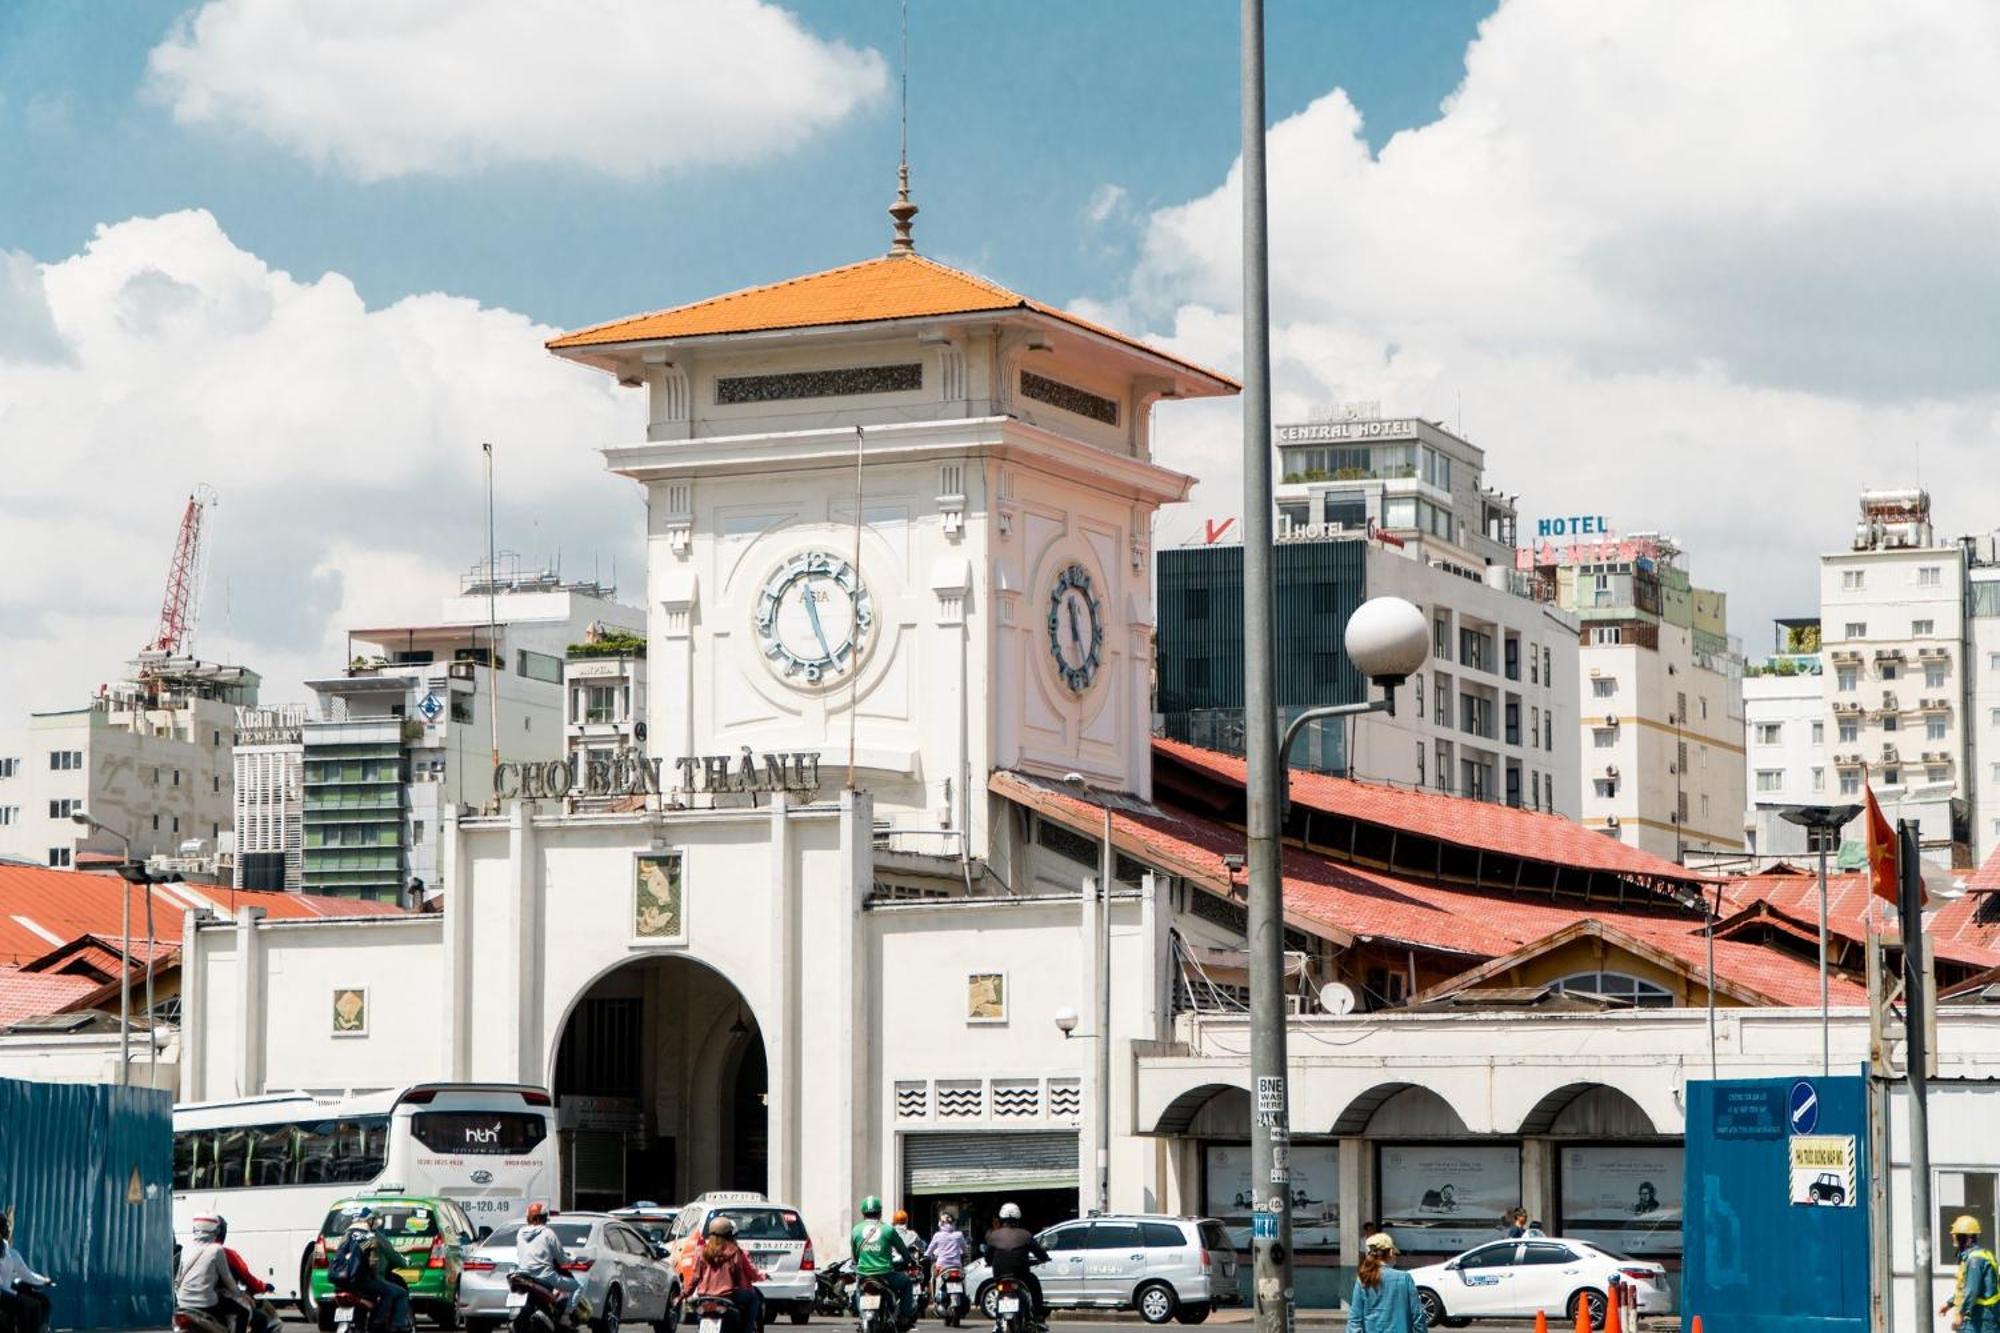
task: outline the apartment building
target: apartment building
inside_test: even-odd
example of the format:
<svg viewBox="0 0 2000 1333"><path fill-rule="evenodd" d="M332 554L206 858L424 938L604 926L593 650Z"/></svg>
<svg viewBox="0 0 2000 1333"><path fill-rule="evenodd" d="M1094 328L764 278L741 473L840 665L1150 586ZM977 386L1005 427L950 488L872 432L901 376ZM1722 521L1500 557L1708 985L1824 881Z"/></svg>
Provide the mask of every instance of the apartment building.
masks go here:
<svg viewBox="0 0 2000 1333"><path fill-rule="evenodd" d="M0 734L0 858L67 869L95 856L123 857L128 839L134 857L195 855L213 858L231 829L234 782L231 757L238 705L255 704L260 677L245 668L149 654L136 663L133 679L104 687L85 707L31 715L23 726ZM89 828L72 818L85 811L115 833Z"/></svg>
<svg viewBox="0 0 2000 1333"><path fill-rule="evenodd" d="M1968 804L1972 864L1980 865L2000 847L2000 534L1989 533L1961 541L1968 560L1966 591L1965 649L1962 658L1966 683L1965 767L1962 798Z"/></svg>
<svg viewBox="0 0 2000 1333"><path fill-rule="evenodd" d="M1777 621L1772 653L1745 663L1743 690L1750 793L1745 825L1751 851L1765 855L1803 856L1808 852L1805 829L1782 818L1785 807L1833 802L1827 744L1827 709L1820 644L1820 621L1815 617Z"/></svg>
<svg viewBox="0 0 2000 1333"><path fill-rule="evenodd" d="M1292 753L1294 765L1577 817L1580 793L1574 748L1577 621L1562 609L1529 596L1529 580L1515 569L1513 500L1483 486L1484 451L1431 422L1382 417L1365 404L1336 419L1280 426L1276 545L1278 697L1287 718L1310 707L1361 700L1367 688L1341 650L1347 616L1367 598L1392 594L1418 605L1434 625L1433 659L1400 691L1396 713L1309 726ZM1174 738L1239 753L1242 749L1242 548L1233 524L1210 524L1211 541L1158 553L1159 614L1156 707L1160 730Z"/></svg>
<svg viewBox="0 0 2000 1333"><path fill-rule="evenodd" d="M1742 658L1727 632L1725 593L1692 585L1678 544L1656 533L1615 538L1601 519L1585 519L1581 525L1564 521L1567 540L1541 540L1521 553L1521 565L1534 578L1537 595L1575 615L1580 623L1578 714L1583 823L1640 849L1675 861L1743 852L1746 784ZM1580 525L1585 539L1569 535Z"/></svg>
<svg viewBox="0 0 2000 1333"><path fill-rule="evenodd" d="M480 807L492 797L494 753L504 762L562 759L567 754L565 662L571 645L581 642L593 626L643 633L644 611L615 602L612 589L592 582L565 582L554 572L522 573L514 562L473 569L433 623L351 630L348 666L341 675L306 682L317 699L317 716L302 723L302 882L306 892L405 901L440 890L438 848L441 820L454 807Z"/></svg>
<svg viewBox="0 0 2000 1333"><path fill-rule="evenodd" d="M1973 864L1970 815L1975 780L1968 761L1968 712L1977 702L1967 679L1967 548L1935 541L1929 493L1918 489L1864 492L1851 548L1821 558L1822 653L1826 672L1826 724L1836 800L1857 800L1871 786L1889 818L1916 820L1925 858L1943 866Z"/></svg>
<svg viewBox="0 0 2000 1333"><path fill-rule="evenodd" d="M237 889L300 892L303 887L302 825L303 799L303 726L310 714L306 704L238 708L233 756L236 848L232 882Z"/></svg>

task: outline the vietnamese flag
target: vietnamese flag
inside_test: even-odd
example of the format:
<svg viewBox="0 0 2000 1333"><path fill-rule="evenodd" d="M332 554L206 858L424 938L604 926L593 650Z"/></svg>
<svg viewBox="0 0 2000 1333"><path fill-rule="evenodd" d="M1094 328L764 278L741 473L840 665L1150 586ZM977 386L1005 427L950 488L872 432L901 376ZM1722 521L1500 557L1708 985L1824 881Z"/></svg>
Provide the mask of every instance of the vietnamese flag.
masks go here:
<svg viewBox="0 0 2000 1333"><path fill-rule="evenodd" d="M1893 906L1899 904L1899 837L1885 817L1870 785L1865 790L1864 824L1866 853L1869 869L1871 893ZM1927 904L1927 896L1920 887L1920 902Z"/></svg>

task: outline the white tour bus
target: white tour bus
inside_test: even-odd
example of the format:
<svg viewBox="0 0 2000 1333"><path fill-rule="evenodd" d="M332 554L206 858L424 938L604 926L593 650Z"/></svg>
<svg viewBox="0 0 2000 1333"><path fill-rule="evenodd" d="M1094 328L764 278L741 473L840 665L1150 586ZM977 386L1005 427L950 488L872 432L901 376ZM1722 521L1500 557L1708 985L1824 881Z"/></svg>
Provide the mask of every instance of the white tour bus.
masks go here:
<svg viewBox="0 0 2000 1333"><path fill-rule="evenodd" d="M536 1198L554 1203L559 1180L558 1139L551 1098L543 1089L523 1085L436 1083L327 1101L302 1093L179 1105L174 1110L174 1226L177 1243L186 1244L192 1217L217 1212L229 1221L228 1241L280 1297L297 1300L310 1316L309 1268L323 1220L335 1202L358 1194L385 1193L454 1200L477 1226L495 1228L518 1217Z"/></svg>

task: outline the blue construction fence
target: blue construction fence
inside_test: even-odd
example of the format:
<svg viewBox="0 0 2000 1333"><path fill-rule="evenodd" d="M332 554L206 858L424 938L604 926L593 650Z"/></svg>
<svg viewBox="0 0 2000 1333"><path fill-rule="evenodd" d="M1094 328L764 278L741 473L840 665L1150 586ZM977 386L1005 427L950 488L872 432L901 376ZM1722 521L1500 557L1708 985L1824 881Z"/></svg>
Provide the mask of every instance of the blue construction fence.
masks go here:
<svg viewBox="0 0 2000 1333"><path fill-rule="evenodd" d="M14 1244L32 1267L56 1280L50 1320L56 1329L155 1329L170 1326L172 1311L171 1095L164 1091L108 1085L43 1083L0 1078L0 1209L12 1215Z"/></svg>

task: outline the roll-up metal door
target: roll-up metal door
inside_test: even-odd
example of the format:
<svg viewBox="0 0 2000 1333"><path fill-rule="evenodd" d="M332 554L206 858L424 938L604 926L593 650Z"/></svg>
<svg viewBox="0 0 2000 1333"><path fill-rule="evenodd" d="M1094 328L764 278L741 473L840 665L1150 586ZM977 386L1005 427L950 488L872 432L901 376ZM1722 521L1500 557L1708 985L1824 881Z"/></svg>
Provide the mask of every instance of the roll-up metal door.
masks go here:
<svg viewBox="0 0 2000 1333"><path fill-rule="evenodd" d="M1070 1131L1046 1132L926 1133L903 1136L904 1193L914 1195L1007 1190L1078 1188L1080 1178L1077 1134Z"/></svg>

